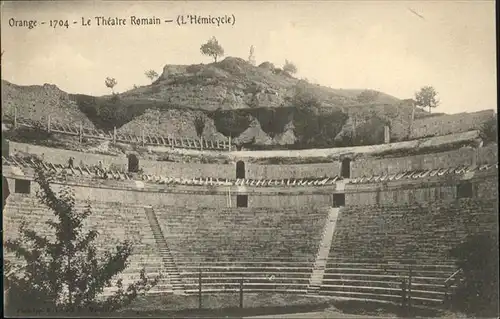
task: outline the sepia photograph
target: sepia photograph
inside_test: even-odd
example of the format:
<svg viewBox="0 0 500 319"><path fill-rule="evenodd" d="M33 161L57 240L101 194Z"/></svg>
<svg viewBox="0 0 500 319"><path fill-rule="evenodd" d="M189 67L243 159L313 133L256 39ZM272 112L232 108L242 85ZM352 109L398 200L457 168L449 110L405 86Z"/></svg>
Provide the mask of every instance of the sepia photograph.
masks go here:
<svg viewBox="0 0 500 319"><path fill-rule="evenodd" d="M494 0L382 1L135 1L131 0L45 1L1 1L0 10L2 160L3 310L4 317L253 318L499 318L497 51L496 4Z"/></svg>

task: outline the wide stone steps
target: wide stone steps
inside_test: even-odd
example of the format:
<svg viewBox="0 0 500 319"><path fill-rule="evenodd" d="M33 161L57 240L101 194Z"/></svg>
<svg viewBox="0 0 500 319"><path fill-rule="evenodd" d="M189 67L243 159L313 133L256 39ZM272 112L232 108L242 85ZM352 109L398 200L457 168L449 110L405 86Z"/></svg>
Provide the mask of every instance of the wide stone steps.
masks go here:
<svg viewBox="0 0 500 319"><path fill-rule="evenodd" d="M163 262L163 266L168 274L169 279L172 286L175 291L183 291L184 287L183 283L178 270L173 259L166 240L165 241L164 235L160 226L158 223L158 220L152 207L144 207L145 212L150 225L150 228L153 234L153 237L158 247L158 250Z"/></svg>
<svg viewBox="0 0 500 319"><path fill-rule="evenodd" d="M346 260L331 258L328 262L319 294L339 297L372 300L383 302L395 302L400 303L402 299L402 281L408 285L411 268L411 290L410 295L415 304L424 305L437 305L442 303L449 289L444 286L444 280L450 276L456 269L454 265L448 264L436 264L420 265L389 262L384 263L355 261L346 262ZM410 293L407 285L406 286L406 294Z"/></svg>
<svg viewBox="0 0 500 319"><path fill-rule="evenodd" d="M314 264L313 271L309 283L309 288L308 293L316 293L318 288L321 284L324 275L327 262L330 251L337 220L340 208L329 208L328 211L328 218L326 222L323 230L322 237L318 250L316 260Z"/></svg>

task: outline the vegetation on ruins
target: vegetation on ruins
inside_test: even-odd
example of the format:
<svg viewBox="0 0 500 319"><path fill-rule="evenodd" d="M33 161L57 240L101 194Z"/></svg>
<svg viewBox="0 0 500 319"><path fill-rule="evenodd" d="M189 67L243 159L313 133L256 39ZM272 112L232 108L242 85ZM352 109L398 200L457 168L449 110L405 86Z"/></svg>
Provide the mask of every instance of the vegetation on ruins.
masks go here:
<svg viewBox="0 0 500 319"><path fill-rule="evenodd" d="M251 118L248 113L244 112L232 111L227 111L219 109L214 112L211 115L214 121L217 130L225 136L234 138L237 137L246 130L249 126L251 122Z"/></svg>
<svg viewBox="0 0 500 319"><path fill-rule="evenodd" d="M214 62L217 62L218 57L220 57L224 56L224 50L215 37L213 37L206 42L208 43L203 44L200 48L201 53L204 55L212 57L214 60Z"/></svg>
<svg viewBox="0 0 500 319"><path fill-rule="evenodd" d="M145 72L146 77L152 81L154 81L159 76L157 72L151 69Z"/></svg>
<svg viewBox="0 0 500 319"><path fill-rule="evenodd" d="M419 91L415 93L415 97L416 105L423 108L428 107L429 109L429 113L431 113L431 108L436 108L439 104L440 102L437 96L437 93L434 87L430 86L423 86Z"/></svg>
<svg viewBox="0 0 500 319"><path fill-rule="evenodd" d="M450 250L450 255L457 260L456 264L462 271L463 280L459 283L452 300L452 304L453 308L471 315L482 317L498 317L499 295L498 287L499 281L498 272L499 262L499 258L498 254L499 250L497 235L492 233L483 233L467 237L465 241L454 248Z"/></svg>
<svg viewBox="0 0 500 319"><path fill-rule="evenodd" d="M498 143L498 120L496 115L482 125L481 128L480 133L481 137L485 143Z"/></svg>
<svg viewBox="0 0 500 319"><path fill-rule="evenodd" d="M360 125L356 128L355 133L351 141L350 145L358 146L363 145L371 145L380 144L384 143L384 127L390 123L387 120L375 115L365 121Z"/></svg>
<svg viewBox="0 0 500 319"><path fill-rule="evenodd" d="M358 102L363 104L375 102L380 93L378 91L372 90L365 90L358 94L356 98Z"/></svg>
<svg viewBox="0 0 500 319"><path fill-rule="evenodd" d="M161 118L163 125L152 125L150 133L166 137L175 126L176 137L196 139L200 135L192 113L202 114L213 140L222 139L221 135L236 137L249 128L244 137L245 141L255 140L256 145L245 147L253 149L295 149L370 145L383 143L383 125L391 123L391 141L401 141L409 138L410 116L416 120L436 115L412 106L386 94L372 90L341 90L324 87L299 80L290 75L290 69L275 68L271 62L265 62L256 67L251 64L256 49L251 45L249 59L229 57L217 63L181 66L175 65L164 67L164 76L158 77L154 69L144 72L151 79L157 78L153 83L120 93L114 91L116 80L108 77L109 87L115 94L99 97L76 94L67 94L55 87L51 92L44 87L28 87L13 85L3 80L5 114L11 121L16 113L18 118L29 118L36 121L43 119L46 128L49 115L54 123L59 120L73 127L83 123L84 127L101 129L110 134L116 127L116 133L141 136L144 126ZM205 53L218 61L222 49L216 39L212 38L202 46ZM443 122L449 132L472 129L468 123L455 125L444 118ZM422 93L435 90L431 87L418 93L423 107L429 99L432 105L437 105L437 98ZM492 142L495 137L491 125L483 130ZM152 112L160 116L151 118ZM40 91L44 94L32 94ZM15 105L27 105L22 108Z"/></svg>
<svg viewBox="0 0 500 319"><path fill-rule="evenodd" d="M86 95L72 95L73 100L77 103L81 111L85 113L89 119L99 127L104 129L110 131L115 127L120 127L134 118L143 114L150 105L145 105L141 103L129 103L115 94L111 99L109 98L104 99Z"/></svg>
<svg viewBox="0 0 500 319"><path fill-rule="evenodd" d="M289 74L295 74L297 72L297 68L295 64L290 61L286 60L285 59L285 63L283 67L283 71Z"/></svg>
<svg viewBox="0 0 500 319"><path fill-rule="evenodd" d="M114 94L114 88L117 84L117 82L115 78L108 77L105 79L105 83L106 87L110 88L111 89L113 94Z"/></svg>
<svg viewBox="0 0 500 319"><path fill-rule="evenodd" d="M293 116L293 108L283 108L275 108L271 109L267 108L259 108L254 110L251 115L257 119L263 131L272 138L284 132L287 124L292 120Z"/></svg>
<svg viewBox="0 0 500 319"><path fill-rule="evenodd" d="M90 206L79 212L75 206L75 197L70 188L64 188L55 194L50 185L51 176L44 173L41 169L37 169L35 180L41 188L37 195L40 202L48 207L55 214L55 219L47 222L48 227L53 230L54 241L30 229L23 224L20 228L20 239L6 241L3 246L27 264L23 268L12 271L14 267L11 263L7 265L9 271L4 273L4 280L7 293L6 311L10 314L48 314L61 313L84 314L114 311L129 305L137 296L142 295L156 285L161 275L155 278L148 278L142 268L141 279L125 288L120 278L115 286L119 289L107 298L98 296L107 287L111 287L113 279L127 267L132 251L132 245L128 240L117 245L114 251L106 251L103 256L99 256L97 242L98 232L94 230L84 231L84 221L92 212Z"/></svg>
<svg viewBox="0 0 500 319"><path fill-rule="evenodd" d="M293 117L294 132L297 137L296 144L301 146L310 145L314 145L318 147L323 147L334 146L334 140L336 136L341 130L346 121L348 116L340 110L324 108L318 98L306 87L304 83L299 82L295 89L295 93L291 100L291 104L295 109Z"/></svg>

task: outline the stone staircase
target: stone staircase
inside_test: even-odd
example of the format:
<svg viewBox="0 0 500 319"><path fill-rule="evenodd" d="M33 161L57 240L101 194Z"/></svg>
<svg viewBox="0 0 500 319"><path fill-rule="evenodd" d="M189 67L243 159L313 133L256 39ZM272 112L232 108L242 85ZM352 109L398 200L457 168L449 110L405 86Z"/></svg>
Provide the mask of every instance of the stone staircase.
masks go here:
<svg viewBox="0 0 500 319"><path fill-rule="evenodd" d="M153 210L152 206L145 206L144 209L152 231L155 240L159 250L160 255L162 259L164 268L168 275L169 280L172 285L174 294L184 294L184 286L181 279L180 274L171 254L167 243L164 237L157 219L156 215Z"/></svg>
<svg viewBox="0 0 500 319"><path fill-rule="evenodd" d="M326 223L325 227L323 231L323 235L318 251L312 274L310 279L309 284L307 291L308 294L318 294L320 290L325 271L326 266L336 226L338 216L340 212L340 208L329 208L328 215L328 219Z"/></svg>

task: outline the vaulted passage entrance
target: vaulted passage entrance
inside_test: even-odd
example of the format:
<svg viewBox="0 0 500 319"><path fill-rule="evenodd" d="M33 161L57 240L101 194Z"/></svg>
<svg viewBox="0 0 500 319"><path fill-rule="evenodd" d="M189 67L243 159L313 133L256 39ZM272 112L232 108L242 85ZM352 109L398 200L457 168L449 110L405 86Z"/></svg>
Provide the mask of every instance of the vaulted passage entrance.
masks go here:
<svg viewBox="0 0 500 319"><path fill-rule="evenodd" d="M342 160L341 169L341 177L346 178L350 178L350 166L351 160L347 158Z"/></svg>
<svg viewBox="0 0 500 319"><path fill-rule="evenodd" d="M237 195L237 207L248 207L248 195Z"/></svg>
<svg viewBox="0 0 500 319"><path fill-rule="evenodd" d="M138 172L139 168L139 160L135 154L129 154L128 157L128 172Z"/></svg>
<svg viewBox="0 0 500 319"><path fill-rule="evenodd" d="M345 205L345 194L341 193L342 194L333 194L332 199L332 207L336 208L339 207L344 207Z"/></svg>
<svg viewBox="0 0 500 319"><path fill-rule="evenodd" d="M245 178L245 163L242 161L238 161L236 164L236 178Z"/></svg>

